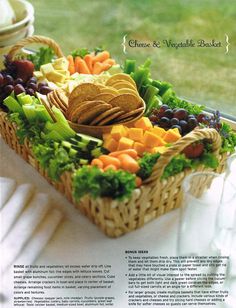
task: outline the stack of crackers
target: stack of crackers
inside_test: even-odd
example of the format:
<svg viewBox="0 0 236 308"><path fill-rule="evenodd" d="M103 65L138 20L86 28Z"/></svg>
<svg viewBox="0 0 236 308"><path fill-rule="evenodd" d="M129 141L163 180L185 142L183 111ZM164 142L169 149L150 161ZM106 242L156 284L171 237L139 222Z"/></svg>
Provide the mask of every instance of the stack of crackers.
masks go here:
<svg viewBox="0 0 236 308"><path fill-rule="evenodd" d="M82 125L101 126L126 122L135 119L143 114L145 106L143 101L139 95L134 80L127 74L120 73L110 77L104 84L96 84L87 82L79 85L71 92L68 98L62 90L55 90L49 93L47 97L50 106L53 105L60 109L68 120L74 123Z"/></svg>

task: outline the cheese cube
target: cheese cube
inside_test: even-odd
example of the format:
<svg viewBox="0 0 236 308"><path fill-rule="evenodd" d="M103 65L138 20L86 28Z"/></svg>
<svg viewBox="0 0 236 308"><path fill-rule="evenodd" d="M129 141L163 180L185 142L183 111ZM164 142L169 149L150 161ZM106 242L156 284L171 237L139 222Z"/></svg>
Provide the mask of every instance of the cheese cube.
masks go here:
<svg viewBox="0 0 236 308"><path fill-rule="evenodd" d="M61 74L54 70L53 72L50 72L46 74L48 80L49 80L56 83L64 83L66 78L65 77L65 76Z"/></svg>
<svg viewBox="0 0 236 308"><path fill-rule="evenodd" d="M141 117L141 118L137 120L134 124L134 125L136 128L140 128L144 130L147 130L153 127L151 121L150 122L149 118L145 117Z"/></svg>
<svg viewBox="0 0 236 308"><path fill-rule="evenodd" d="M163 154L168 148L164 146L160 146L156 147L153 147L152 152L153 153L157 153L157 152L161 154Z"/></svg>
<svg viewBox="0 0 236 308"><path fill-rule="evenodd" d="M59 58L54 61L53 66L56 70L68 70L69 63L67 59L63 57L61 58Z"/></svg>
<svg viewBox="0 0 236 308"><path fill-rule="evenodd" d="M135 141L142 142L143 138L143 129L139 128L130 128L128 134L129 138Z"/></svg>
<svg viewBox="0 0 236 308"><path fill-rule="evenodd" d="M181 135L172 129L169 129L166 133L163 139L165 142L170 143L176 142L177 140L181 138Z"/></svg>
<svg viewBox="0 0 236 308"><path fill-rule="evenodd" d="M150 131L155 134L161 137L163 137L166 133L165 129L164 129L160 127L156 126L152 128L151 127Z"/></svg>
<svg viewBox="0 0 236 308"><path fill-rule="evenodd" d="M134 142L134 141L130 139L125 137L121 137L121 139L119 141L117 150L119 151L120 150L132 149Z"/></svg>
<svg viewBox="0 0 236 308"><path fill-rule="evenodd" d="M144 135L144 138L143 138L145 146L148 147L152 147L165 145L166 143L162 138L155 134L149 131L146 131Z"/></svg>
<svg viewBox="0 0 236 308"><path fill-rule="evenodd" d="M108 137L105 141L103 145L103 147L110 151L111 152L112 152L116 151L118 146L118 142L114 139L110 137Z"/></svg>
<svg viewBox="0 0 236 308"><path fill-rule="evenodd" d="M50 63L46 63L48 64L41 65L40 70L42 73L42 74L46 75L55 71L55 70L52 64Z"/></svg>
<svg viewBox="0 0 236 308"><path fill-rule="evenodd" d="M127 132L124 126L122 125L114 125L112 128L111 133L110 133L112 138L113 138L118 141L119 141L120 138L125 137L127 136Z"/></svg>

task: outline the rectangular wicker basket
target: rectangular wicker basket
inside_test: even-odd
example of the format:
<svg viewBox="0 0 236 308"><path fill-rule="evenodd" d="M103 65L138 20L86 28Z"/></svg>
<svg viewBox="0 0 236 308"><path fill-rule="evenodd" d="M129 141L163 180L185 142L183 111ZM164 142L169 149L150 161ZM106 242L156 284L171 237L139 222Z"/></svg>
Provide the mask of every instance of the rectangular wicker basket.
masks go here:
<svg viewBox="0 0 236 308"><path fill-rule="evenodd" d="M212 141L213 146L213 150L218 157L220 162L218 168L214 171L220 173L224 170L227 154L220 156L219 151L221 139L218 133L213 129L202 129L194 131L182 138L166 151L159 159L153 170L151 177L139 188L134 190L131 198L124 202L120 202L107 198L102 198L92 199L88 196L81 199L80 203L75 202L72 195L72 173L66 172L62 175L60 182L53 182L47 175L46 171L42 169L32 153L29 142L25 140L24 144L20 144L16 134L16 126L9 121L5 112L0 111L0 130L2 137L9 146L18 154L38 171L52 185L59 191L96 225L109 237L118 237L124 234L141 227L145 224L153 219L170 211L180 206L182 197L181 185L184 177L192 171L187 169L180 173L165 180L160 179L166 165L169 163L173 156L179 153L189 144L198 140L207 139ZM199 191L203 190L208 183L202 181L199 185ZM201 166L196 171L206 171L207 169Z"/></svg>

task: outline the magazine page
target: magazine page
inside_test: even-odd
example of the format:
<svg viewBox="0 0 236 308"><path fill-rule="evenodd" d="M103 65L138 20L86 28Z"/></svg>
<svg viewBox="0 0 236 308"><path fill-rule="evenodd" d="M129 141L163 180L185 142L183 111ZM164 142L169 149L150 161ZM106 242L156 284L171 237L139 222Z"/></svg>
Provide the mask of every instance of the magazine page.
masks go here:
<svg viewBox="0 0 236 308"><path fill-rule="evenodd" d="M23 0L0 0L0 220L0 308L27 307L111 307L115 308L144 307L193 307L236 308L236 125L235 88L235 1L162 1L149 0L145 1Z"/></svg>

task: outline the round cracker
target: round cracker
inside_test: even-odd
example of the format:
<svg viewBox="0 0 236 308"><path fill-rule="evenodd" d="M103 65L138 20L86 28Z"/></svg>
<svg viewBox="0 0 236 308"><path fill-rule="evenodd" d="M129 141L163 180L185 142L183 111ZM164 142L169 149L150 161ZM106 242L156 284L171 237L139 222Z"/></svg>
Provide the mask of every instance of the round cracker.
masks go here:
<svg viewBox="0 0 236 308"><path fill-rule="evenodd" d="M68 98L63 90L59 89L56 89L54 92L57 97L60 101L66 108L67 110L68 104Z"/></svg>
<svg viewBox="0 0 236 308"><path fill-rule="evenodd" d="M118 90L115 89L111 87L107 87L102 89L101 88L101 93L104 94L112 94L114 96L120 95L119 94Z"/></svg>
<svg viewBox="0 0 236 308"><path fill-rule="evenodd" d="M137 109L124 114L125 115L121 115L118 119L117 117L117 120L121 120L131 117L133 117L140 113L144 110L144 107L141 107Z"/></svg>
<svg viewBox="0 0 236 308"><path fill-rule="evenodd" d="M101 126L104 125L108 124L110 122L118 117L124 113L124 111L120 110L122 111L118 111L118 112L112 114L101 121L100 122L99 121L97 125Z"/></svg>
<svg viewBox="0 0 236 308"><path fill-rule="evenodd" d="M77 122L78 117L89 108L92 108L98 106L96 105L100 105L100 102L88 101L86 101L84 102L78 106L71 112L69 117L67 118L73 122Z"/></svg>
<svg viewBox="0 0 236 308"><path fill-rule="evenodd" d="M106 81L106 85L111 86L112 86L113 83L119 80L119 81L121 80L125 80L129 82L136 88L136 84L134 80L130 77L130 75L123 73L119 73L117 74L116 74L112 76Z"/></svg>
<svg viewBox="0 0 236 308"><path fill-rule="evenodd" d="M66 112L66 110L63 106L62 108L61 106L54 97L53 92L53 91L49 93L47 97L48 97L49 102L52 107L53 105L59 109L64 113Z"/></svg>
<svg viewBox="0 0 236 308"><path fill-rule="evenodd" d="M112 114L117 113L119 111L121 111L120 107L114 107L104 112L95 118L90 124L91 125L97 125L97 123L98 123L104 119Z"/></svg>
<svg viewBox="0 0 236 308"><path fill-rule="evenodd" d="M138 97L140 97L138 92L137 91L130 88L122 88L118 90L119 94L132 94Z"/></svg>
<svg viewBox="0 0 236 308"><path fill-rule="evenodd" d="M112 84L112 87L118 90L123 88L127 88L131 89L135 91L137 91L136 87L135 87L130 83L126 81L124 81L120 80Z"/></svg>
<svg viewBox="0 0 236 308"><path fill-rule="evenodd" d="M57 97L56 91L52 91L51 93L52 93L51 99L55 101L53 102L56 102L60 109L64 111L65 113L67 109L67 105L66 107L58 96Z"/></svg>
<svg viewBox="0 0 236 308"><path fill-rule="evenodd" d="M141 106L141 99L138 97L132 94L121 94L115 97L111 100L109 102L112 106L116 106L120 107L123 111L128 112L135 110Z"/></svg>
<svg viewBox="0 0 236 308"><path fill-rule="evenodd" d="M100 100L106 102L108 102L114 97L116 96L110 93L101 93L94 97L94 100Z"/></svg>
<svg viewBox="0 0 236 308"><path fill-rule="evenodd" d="M74 90L70 93L69 98L69 104L70 106L70 102L75 98L79 97L83 97L83 99L89 99L97 95L101 92L99 86L96 85L92 83L82 83L73 89Z"/></svg>
<svg viewBox="0 0 236 308"><path fill-rule="evenodd" d="M107 110L111 109L112 106L110 104L104 103L105 104L100 103L102 104L96 106L92 106L89 110L89 107L85 113L84 111L78 119L77 122L79 124L89 124L95 117L99 115L103 112Z"/></svg>

